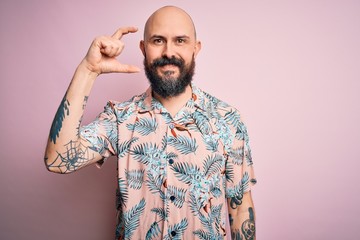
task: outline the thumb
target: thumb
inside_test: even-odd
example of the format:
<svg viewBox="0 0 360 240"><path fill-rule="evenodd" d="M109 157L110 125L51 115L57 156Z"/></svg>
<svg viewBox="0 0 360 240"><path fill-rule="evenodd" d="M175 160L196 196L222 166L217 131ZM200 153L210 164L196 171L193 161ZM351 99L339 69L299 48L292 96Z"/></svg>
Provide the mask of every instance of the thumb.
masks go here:
<svg viewBox="0 0 360 240"><path fill-rule="evenodd" d="M116 63L113 69L114 72L123 73L135 73L140 72L140 68L136 66L133 65L123 64L119 62L116 62Z"/></svg>

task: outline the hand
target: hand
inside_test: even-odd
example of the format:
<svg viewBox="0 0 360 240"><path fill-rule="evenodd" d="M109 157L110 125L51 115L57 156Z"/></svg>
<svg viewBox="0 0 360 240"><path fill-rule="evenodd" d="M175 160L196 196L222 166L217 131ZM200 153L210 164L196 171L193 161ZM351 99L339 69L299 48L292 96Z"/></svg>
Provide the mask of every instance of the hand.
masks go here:
<svg viewBox="0 0 360 240"><path fill-rule="evenodd" d="M87 54L83 60L81 64L85 66L89 71L98 75L102 73L110 73L114 72L123 73L133 73L141 71L138 67L131 65L123 64L117 61L116 57L120 55L120 54L124 48L124 44L121 40L122 36L129 33L133 33L137 32L137 28L133 27L127 27L123 28L119 28L111 37L107 36L102 36L95 38L90 47Z"/></svg>

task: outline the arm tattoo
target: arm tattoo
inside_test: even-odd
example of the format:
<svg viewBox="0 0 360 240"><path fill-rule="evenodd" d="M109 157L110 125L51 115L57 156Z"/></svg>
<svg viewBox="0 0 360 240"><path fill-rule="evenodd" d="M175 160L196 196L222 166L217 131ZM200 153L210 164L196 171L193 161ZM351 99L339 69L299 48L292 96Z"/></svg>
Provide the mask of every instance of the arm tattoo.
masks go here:
<svg viewBox="0 0 360 240"><path fill-rule="evenodd" d="M237 230L231 231L231 236L233 240L243 240L243 239L242 237L239 229L235 229Z"/></svg>
<svg viewBox="0 0 360 240"><path fill-rule="evenodd" d="M255 221L253 209L250 207L248 208L249 214L249 219L245 220L242 224L241 229L242 234L241 234L239 229L232 229L231 234L233 240L254 240L255 238ZM229 215L229 219L231 227L233 224L233 219L230 213Z"/></svg>
<svg viewBox="0 0 360 240"><path fill-rule="evenodd" d="M94 156L90 156L89 149L91 147L88 147L84 146L81 142L73 141L72 140L67 144L65 145L66 149L66 151L62 153L57 153L58 155L53 162L49 164L49 169L52 168L58 168L62 173L66 173L77 170L77 169L86 165L94 158Z"/></svg>
<svg viewBox="0 0 360 240"><path fill-rule="evenodd" d="M84 96L84 98L82 108L84 110L88 100L88 96Z"/></svg>
<svg viewBox="0 0 360 240"><path fill-rule="evenodd" d="M231 198L230 202L230 206L232 209L236 209L237 207L238 206L242 204L243 195L244 194L240 193L239 194Z"/></svg>
<svg viewBox="0 0 360 240"><path fill-rule="evenodd" d="M81 124L83 118L83 114L79 120L78 125L76 129L77 129L77 133L78 135L80 134L80 130ZM84 98L82 108L84 110L88 100L88 96L84 96Z"/></svg>
<svg viewBox="0 0 360 240"><path fill-rule="evenodd" d="M59 133L62 127L62 123L65 117L65 113L68 117L69 113L69 108L70 104L68 100L64 97L61 102L59 107L57 111L51 127L50 134L50 140L53 141L54 145L56 143L56 139L59 137Z"/></svg>
<svg viewBox="0 0 360 240"><path fill-rule="evenodd" d="M246 240L253 240L255 237L255 222L253 209L250 207L248 208L249 214L249 219L245 220L242 225L241 229L244 237L245 237Z"/></svg>
<svg viewBox="0 0 360 240"><path fill-rule="evenodd" d="M233 218L231 214L229 214L229 222L231 227L233 224L234 219Z"/></svg>

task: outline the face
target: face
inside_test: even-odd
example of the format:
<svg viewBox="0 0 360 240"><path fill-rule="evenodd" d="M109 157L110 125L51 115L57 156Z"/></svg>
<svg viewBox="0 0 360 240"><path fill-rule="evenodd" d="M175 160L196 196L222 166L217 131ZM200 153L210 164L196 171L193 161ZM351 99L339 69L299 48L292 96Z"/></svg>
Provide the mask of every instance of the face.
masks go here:
<svg viewBox="0 0 360 240"><path fill-rule="evenodd" d="M189 65L185 65L184 60L182 59L176 59L175 57L169 58L165 56L160 58L156 59L151 63L147 63L146 57L144 60L145 73L150 82L153 91L162 97L165 98L176 96L184 92L187 86L191 83L194 72L195 66L195 62L194 57ZM172 70L165 70L161 76L159 73L159 69L167 68L169 65L169 68L177 68L179 73L177 77L173 76L175 72Z"/></svg>
<svg viewBox="0 0 360 240"><path fill-rule="evenodd" d="M151 16L148 21L145 28L144 39L139 45L145 57L144 61L145 71L154 92L164 98L178 95L185 91L186 86L190 84L194 73L195 63L195 58L201 47L200 42L196 41L195 34L195 30L192 22L188 15L177 9L169 8L171 9L162 9Z"/></svg>

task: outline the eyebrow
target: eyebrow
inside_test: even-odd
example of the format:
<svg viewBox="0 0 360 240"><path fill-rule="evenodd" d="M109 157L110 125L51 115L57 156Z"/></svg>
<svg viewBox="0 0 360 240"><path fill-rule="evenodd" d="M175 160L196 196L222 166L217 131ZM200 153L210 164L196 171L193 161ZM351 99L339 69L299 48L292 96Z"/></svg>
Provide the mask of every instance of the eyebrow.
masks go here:
<svg viewBox="0 0 360 240"><path fill-rule="evenodd" d="M176 36L176 38L185 38L189 39L190 37L186 35L179 35L181 36Z"/></svg>
<svg viewBox="0 0 360 240"><path fill-rule="evenodd" d="M148 39L160 38L165 39L165 37L161 35L155 35L157 34L153 35ZM177 39L180 38L184 38L189 39L190 37L186 35L181 35L173 37Z"/></svg>

